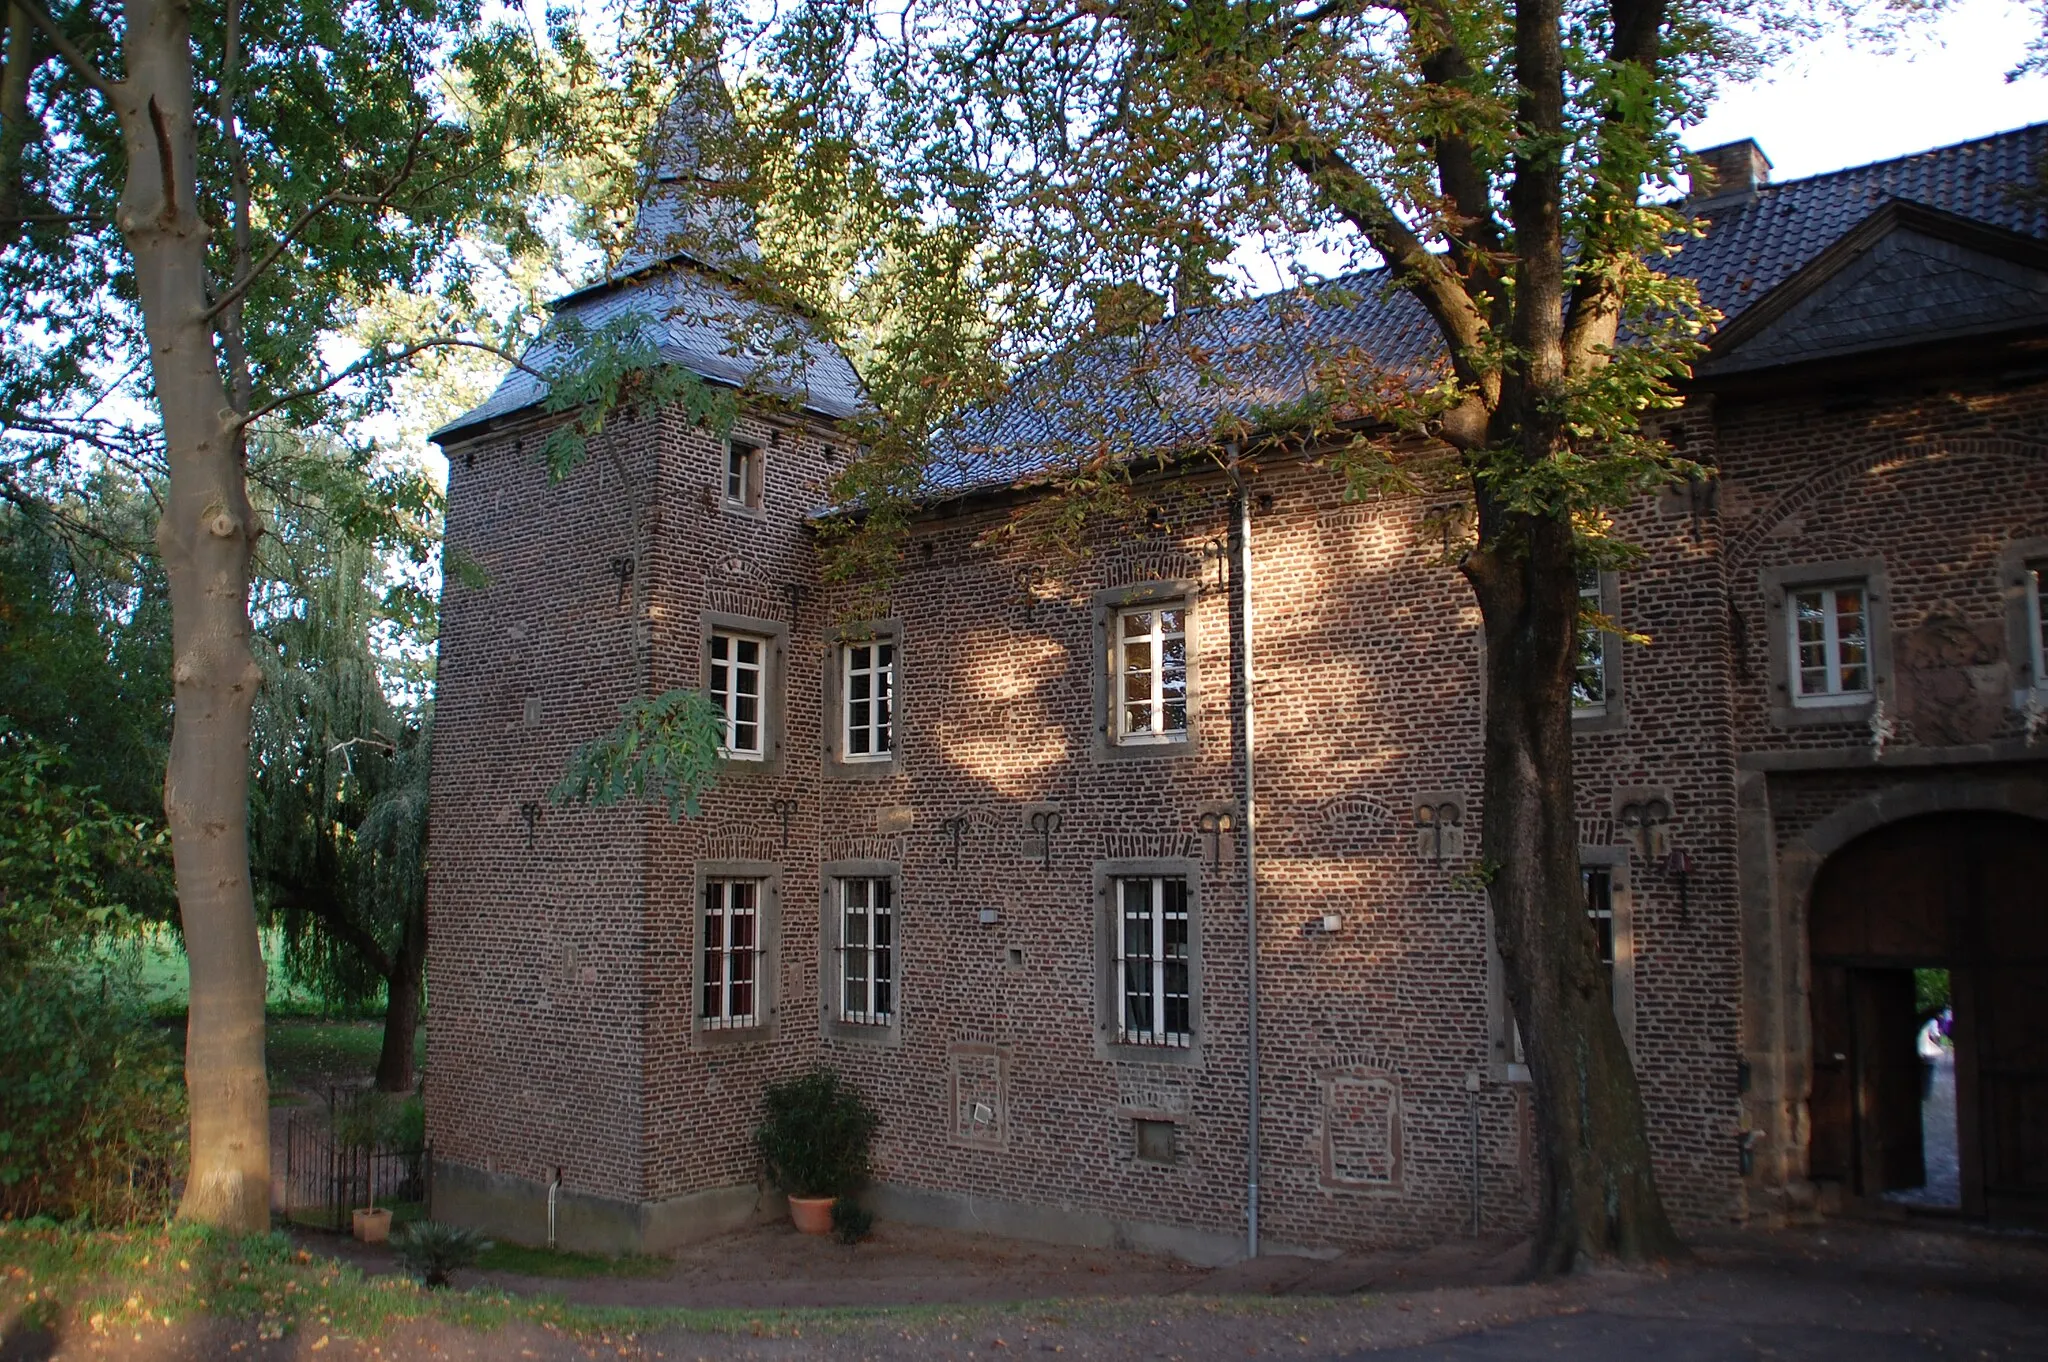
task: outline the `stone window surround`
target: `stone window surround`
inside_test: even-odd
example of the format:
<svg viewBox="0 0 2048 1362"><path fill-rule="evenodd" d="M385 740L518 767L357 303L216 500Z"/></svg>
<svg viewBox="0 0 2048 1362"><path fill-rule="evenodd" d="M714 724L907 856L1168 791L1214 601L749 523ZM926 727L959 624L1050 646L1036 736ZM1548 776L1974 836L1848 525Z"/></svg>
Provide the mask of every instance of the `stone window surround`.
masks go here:
<svg viewBox="0 0 2048 1362"><path fill-rule="evenodd" d="M2007 624L2007 648L2015 679L2013 703L2019 710L2048 699L2048 675L2042 665L2041 612L2048 603L2040 601L2030 566L2048 562L2048 537L2013 541L1999 554L1998 575Z"/></svg>
<svg viewBox="0 0 2048 1362"><path fill-rule="evenodd" d="M720 459L716 497L719 508L726 514L759 520L766 518L766 448L763 442L728 434L719 441ZM752 452L745 475L749 483L743 490L743 499L736 501L729 496L734 448L741 447Z"/></svg>
<svg viewBox="0 0 2048 1362"><path fill-rule="evenodd" d="M1610 869L1613 913L1614 969L1614 1007L1625 1043L1633 1056L1635 1044L1635 986L1634 901L1630 870L1630 846L1581 846L1579 857L1581 868L1596 867ZM1528 1082L1531 1076L1526 1061L1515 1059L1515 1023L1495 934L1491 906L1485 908L1485 946L1489 1004L1489 1072L1495 1082Z"/></svg>
<svg viewBox="0 0 2048 1362"><path fill-rule="evenodd" d="M1601 635L1602 667L1606 693L1604 706L1598 711L1573 707L1573 729L1574 733L1620 731L1626 728L1623 646L1620 636L1612 631L1603 631ZM1619 574L1612 570L1600 570L1599 575L1598 608L1607 618L1618 623L1620 619Z"/></svg>
<svg viewBox="0 0 2048 1362"><path fill-rule="evenodd" d="M761 694L762 757L722 759L719 779L726 781L762 775L779 775L783 769L786 729L786 687L789 629L787 623L708 610L700 617L700 691L709 698L711 675L711 640L714 632L732 632L757 637L764 641Z"/></svg>
<svg viewBox="0 0 2048 1362"><path fill-rule="evenodd" d="M904 910L902 867L897 861L855 859L824 862L820 868L820 1031L828 1039L893 1049L901 1045L904 1002L903 936ZM887 1024L858 1023L840 1020L837 1002L841 982L839 953L843 923L839 899L839 880L848 878L887 879L891 885L892 949L892 1007Z"/></svg>
<svg viewBox="0 0 2048 1362"><path fill-rule="evenodd" d="M691 912L690 989L691 1042L695 1049L719 1049L774 1041L779 1029L780 926L783 870L778 862L743 860L699 860L695 865ZM760 882L756 908L756 1025L743 1028L708 1027L702 1013L703 962L702 949L705 894L710 880L749 879Z"/></svg>
<svg viewBox="0 0 2048 1362"><path fill-rule="evenodd" d="M1195 644L1199 582L1189 579L1140 583L1096 592L1091 600L1093 660L1091 664L1093 701L1091 756L1098 763L1134 760L1153 760L1200 756L1198 650ZM1115 696L1114 625L1120 610L1146 604L1182 609L1187 665L1187 725L1184 740L1121 742L1115 736L1115 717L1111 707Z"/></svg>
<svg viewBox="0 0 2048 1362"><path fill-rule="evenodd" d="M893 618L865 621L828 631L824 634L822 769L826 779L849 781L885 780L901 773L905 729L901 702L904 691L904 639L901 620ZM891 694L891 749L887 757L847 759L844 754L845 646L870 641L888 642L894 647L894 675Z"/></svg>
<svg viewBox="0 0 2048 1362"><path fill-rule="evenodd" d="M1892 695L1892 651L1889 583L1882 558L1867 558L1759 569L1759 581L1764 600L1768 657L1769 717L1774 726L1789 727L1867 723L1880 703L1890 708ZM1791 687L1792 662L1788 600L1792 591L1801 588L1849 584L1862 581L1866 592L1866 619L1872 680L1872 699L1844 704L1795 705Z"/></svg>
<svg viewBox="0 0 2048 1362"><path fill-rule="evenodd" d="M1204 1040L1201 863L1200 859L1167 857L1098 860L1092 869L1095 900L1095 1053L1099 1059L1199 1068ZM1184 1047L1130 1044L1117 1040L1121 1020L1119 982L1117 975L1117 934L1121 926L1115 886L1118 877L1177 877L1186 880L1189 924L1189 1044Z"/></svg>

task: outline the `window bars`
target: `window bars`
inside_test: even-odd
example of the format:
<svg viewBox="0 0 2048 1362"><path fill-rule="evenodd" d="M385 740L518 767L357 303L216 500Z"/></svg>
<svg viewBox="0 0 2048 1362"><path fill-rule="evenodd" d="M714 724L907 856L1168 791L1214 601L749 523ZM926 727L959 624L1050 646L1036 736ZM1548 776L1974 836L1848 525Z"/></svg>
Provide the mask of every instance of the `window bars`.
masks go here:
<svg viewBox="0 0 2048 1362"><path fill-rule="evenodd" d="M1118 903L1117 965L1120 1000L1119 1040L1126 1044L1181 1048L1191 1045L1190 939L1187 882L1177 877L1127 877L1116 880Z"/></svg>
<svg viewBox="0 0 2048 1362"><path fill-rule="evenodd" d="M759 898L762 884L758 880L714 879L706 882L702 927L701 1021L709 1029L747 1028L758 1023Z"/></svg>
<svg viewBox="0 0 2048 1362"><path fill-rule="evenodd" d="M878 640L844 646L844 732L843 759L850 761L886 760L892 753L892 734L895 644Z"/></svg>
<svg viewBox="0 0 2048 1362"><path fill-rule="evenodd" d="M763 639L715 631L710 639L710 692L712 703L724 717L723 755L732 758L759 760L764 754L761 710L763 686Z"/></svg>
<svg viewBox="0 0 2048 1362"><path fill-rule="evenodd" d="M893 971L894 959L892 881L885 877L871 878L843 878L838 881L841 918L840 958L841 990L839 1021L886 1027L893 1018Z"/></svg>
<svg viewBox="0 0 2048 1362"><path fill-rule="evenodd" d="M1113 663L1117 686L1116 731L1119 742L1132 743L1184 741L1187 729L1187 657L1183 607L1145 606L1122 610L1117 613Z"/></svg>

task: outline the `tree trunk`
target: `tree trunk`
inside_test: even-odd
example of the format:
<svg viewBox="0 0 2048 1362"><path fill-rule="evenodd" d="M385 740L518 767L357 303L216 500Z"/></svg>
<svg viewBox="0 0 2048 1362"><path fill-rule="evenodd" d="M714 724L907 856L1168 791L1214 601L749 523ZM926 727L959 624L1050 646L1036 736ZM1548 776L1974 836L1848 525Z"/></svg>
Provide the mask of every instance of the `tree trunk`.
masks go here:
<svg viewBox="0 0 2048 1362"><path fill-rule="evenodd" d="M423 905L407 925L405 938L394 958L394 969L387 979L387 1009L382 1047L376 1075L376 1087L383 1092L410 1093L415 1083L414 1057L416 1033L421 1020L427 930Z"/></svg>
<svg viewBox="0 0 2048 1362"><path fill-rule="evenodd" d="M1566 518L1512 515L1496 518L1485 546L1469 558L1465 569L1481 604L1487 649L1483 840L1497 942L1531 1077L1539 1135L1540 1203L1530 1270L1539 1277L1563 1272L1592 1259L1642 1261L1682 1254L1655 1186L1638 1082L1619 1028L1585 908L1574 797L1570 691L1579 604L1572 526Z"/></svg>
<svg viewBox="0 0 2048 1362"><path fill-rule="evenodd" d="M190 1169L179 1217L227 1229L257 1232L269 1228L269 1115L264 1053L265 974L257 934L248 857L247 794L251 710L260 675L250 651L247 600L251 547L260 530L246 495L239 419L230 406L216 359L206 267L207 231L198 214L189 9L175 0L129 0L123 41L126 78L114 91L129 167L116 221L132 253L169 467L169 492L156 533L173 607L175 719L164 795L191 977L186 1066L190 1114Z"/></svg>

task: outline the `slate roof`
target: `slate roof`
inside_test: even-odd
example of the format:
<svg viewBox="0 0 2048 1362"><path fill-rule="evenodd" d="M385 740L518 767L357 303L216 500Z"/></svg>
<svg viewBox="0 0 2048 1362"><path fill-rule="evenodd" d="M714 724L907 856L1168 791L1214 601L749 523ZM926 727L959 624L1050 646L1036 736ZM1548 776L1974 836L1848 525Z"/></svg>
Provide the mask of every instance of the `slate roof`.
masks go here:
<svg viewBox="0 0 2048 1362"><path fill-rule="evenodd" d="M927 494L939 497L1032 480L1105 450L1156 452L1206 443L1220 425L1240 420L1256 426L1258 413L1304 397L1315 361L1352 354L1391 375L1418 375L1430 369L1442 352L1425 312L1406 294L1385 289L1385 271L1368 271L1322 286L1184 314L1149 330L1144 339L1094 343L1022 374L1001 402L969 414L942 436L927 476ZM1700 204L1708 234L1687 244L1671 267L1697 280L1703 299L1725 315L1724 328L1888 204L1909 203L2035 239L2048 241L2048 206L2012 195L2014 185L2032 185L2048 152L2048 123L1900 158L1760 187L1756 195Z"/></svg>
<svg viewBox="0 0 2048 1362"><path fill-rule="evenodd" d="M859 379L839 348L820 337L803 316L747 299L730 271L760 257L751 215L720 174L714 151L731 130L731 103L714 64L704 63L686 73L657 126L651 174L636 216L634 237L615 275L555 300L549 324L521 358L531 368L547 373L572 355L569 333L580 327L586 333L627 318L638 318L663 359L719 384L771 393L831 421L861 412L866 401ZM525 370L513 369L484 403L431 433L438 443L541 403L547 395L547 383Z"/></svg>

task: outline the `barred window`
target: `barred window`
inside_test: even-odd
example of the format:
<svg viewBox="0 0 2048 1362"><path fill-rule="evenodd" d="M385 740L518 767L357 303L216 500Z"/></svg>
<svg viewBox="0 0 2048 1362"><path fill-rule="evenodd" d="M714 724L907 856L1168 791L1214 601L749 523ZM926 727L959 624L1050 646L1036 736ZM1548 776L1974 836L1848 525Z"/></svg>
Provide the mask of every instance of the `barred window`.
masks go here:
<svg viewBox="0 0 2048 1362"><path fill-rule="evenodd" d="M713 704L724 717L723 755L730 758L760 760L764 755L762 712L764 639L733 633L713 632L710 641L710 695Z"/></svg>
<svg viewBox="0 0 2048 1362"><path fill-rule="evenodd" d="M1116 962L1120 1007L1119 1040L1126 1044L1184 1048L1191 1044L1190 942L1187 880L1177 877L1123 877L1116 880L1119 922Z"/></svg>
<svg viewBox="0 0 2048 1362"><path fill-rule="evenodd" d="M1146 606L1121 609L1115 616L1113 661L1116 734L1120 743L1147 743L1185 741L1188 730L1185 610L1178 606Z"/></svg>
<svg viewBox="0 0 2048 1362"><path fill-rule="evenodd" d="M885 877L840 878L838 885L841 919L839 1020L850 1023L886 1026L893 1016L894 948L892 881Z"/></svg>
<svg viewBox="0 0 2048 1362"><path fill-rule="evenodd" d="M844 646L844 736L843 759L850 761L886 760L891 754L893 745L893 708L896 646L892 641L873 640Z"/></svg>
<svg viewBox="0 0 2048 1362"><path fill-rule="evenodd" d="M2044 610L2044 595L2048 595L2048 562L2036 562L2028 565L2027 572L2029 619L2029 635L2032 658L2031 674L2037 687L2048 687L2048 610Z"/></svg>
<svg viewBox="0 0 2048 1362"><path fill-rule="evenodd" d="M757 1025L760 881L748 879L710 879L706 883L702 922L701 1017L707 1028L737 1028Z"/></svg>
<svg viewBox="0 0 2048 1362"><path fill-rule="evenodd" d="M1871 696L1867 595L1863 583L1859 583L1795 588L1788 592L1792 686L1795 705L1857 704Z"/></svg>

